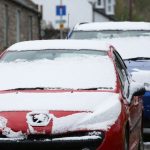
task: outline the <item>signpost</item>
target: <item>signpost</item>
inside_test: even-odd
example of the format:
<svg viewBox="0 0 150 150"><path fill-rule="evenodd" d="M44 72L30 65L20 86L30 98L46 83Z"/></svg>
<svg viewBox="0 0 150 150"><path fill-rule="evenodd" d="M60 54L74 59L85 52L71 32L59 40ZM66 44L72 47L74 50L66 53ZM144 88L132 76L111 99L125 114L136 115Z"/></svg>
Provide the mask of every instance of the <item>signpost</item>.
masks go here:
<svg viewBox="0 0 150 150"><path fill-rule="evenodd" d="M60 6L62 5L57 5L56 8L56 15L59 16L65 16L66 14L66 6L64 5Z"/></svg>
<svg viewBox="0 0 150 150"><path fill-rule="evenodd" d="M60 16L60 21L56 20L56 24L58 22L59 23L60 33L60 38L63 39L63 35L64 23L67 21L63 20L63 16L67 15L66 14L66 6L62 4L62 0L60 0L60 5L57 5L56 8L56 15L59 16Z"/></svg>

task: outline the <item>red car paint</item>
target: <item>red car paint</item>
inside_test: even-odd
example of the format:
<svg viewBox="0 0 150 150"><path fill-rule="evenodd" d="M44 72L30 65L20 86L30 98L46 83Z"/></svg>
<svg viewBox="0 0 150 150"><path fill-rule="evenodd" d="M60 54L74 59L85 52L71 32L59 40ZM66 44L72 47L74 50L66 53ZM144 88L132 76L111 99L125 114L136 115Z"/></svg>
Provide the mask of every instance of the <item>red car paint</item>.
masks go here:
<svg viewBox="0 0 150 150"><path fill-rule="evenodd" d="M125 132L126 128L128 130L129 134L129 149L132 150L137 150L140 139L141 124L142 118L142 107L143 109L142 103L141 96L133 96L132 99L131 103L129 104L125 98L124 99L123 92L121 87L121 83L119 77L119 76L114 59L113 52L114 50L111 46L111 50L108 53L109 56L114 64L116 71L116 77L117 79L116 88L114 91L110 90L71 90L73 91L67 90L39 90L13 91L0 91L0 94L4 94L14 92L36 93L50 93L77 92L110 92L119 93L120 95L120 101L122 106L121 112L119 116L114 125L112 125L108 131L104 131L105 133L105 137L102 143L96 150L111 150L109 149L116 150L124 150ZM8 122L7 127L11 128L13 131L17 132L21 130L24 133L30 134L28 130L28 125L26 119L26 115L30 112L22 111L18 112L12 111L14 112L0 112L0 116L2 116L8 119ZM53 125L53 121L52 119L46 127L34 127L34 129L38 132L35 134L39 134L43 133L46 134L50 134ZM61 111L48 111L52 114L58 118L77 113L80 113L76 111L63 111L59 110ZM93 112L88 112L91 113Z"/></svg>

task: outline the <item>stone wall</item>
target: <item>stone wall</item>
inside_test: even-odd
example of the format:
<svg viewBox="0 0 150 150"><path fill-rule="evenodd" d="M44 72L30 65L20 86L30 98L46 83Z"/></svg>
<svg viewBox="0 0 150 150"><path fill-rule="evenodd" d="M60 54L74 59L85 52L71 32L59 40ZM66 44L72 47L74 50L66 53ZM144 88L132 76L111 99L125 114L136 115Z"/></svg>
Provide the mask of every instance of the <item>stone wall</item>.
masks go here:
<svg viewBox="0 0 150 150"><path fill-rule="evenodd" d="M20 32L19 37L20 37L19 41L34 40L36 40L40 38L40 14L38 11L38 6L36 12L34 8L32 11L32 8L25 6L14 0L0 0L0 50L3 50L9 46L17 42L18 42L17 39L17 13L18 11L20 15L19 24L20 24L19 28ZM6 25L7 27L7 33L6 30ZM29 0L24 0L27 1L31 1ZM29 3L30 5L31 7L31 3ZM32 34L30 34L31 32L32 30ZM30 36L28 35L32 35L32 37ZM32 28L32 29L29 28L33 27ZM7 43L6 41L7 39ZM31 22L33 23L30 23Z"/></svg>

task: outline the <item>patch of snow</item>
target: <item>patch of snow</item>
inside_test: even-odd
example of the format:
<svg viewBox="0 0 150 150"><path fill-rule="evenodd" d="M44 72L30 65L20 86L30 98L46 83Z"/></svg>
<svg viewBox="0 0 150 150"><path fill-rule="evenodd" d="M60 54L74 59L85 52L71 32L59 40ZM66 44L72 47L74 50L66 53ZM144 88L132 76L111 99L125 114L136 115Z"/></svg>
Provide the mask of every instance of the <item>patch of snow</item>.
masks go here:
<svg viewBox="0 0 150 150"><path fill-rule="evenodd" d="M101 105L104 106L100 109L102 110L105 109L106 105L108 106L111 99L113 99L117 98L116 94L107 92L72 92L74 93L69 92L51 93L53 92L47 93L27 93L18 92L14 93L10 93L0 94L0 103L1 103L0 107L0 111L33 111L38 110L36 111L45 110L52 110L77 111L94 111L96 107Z"/></svg>
<svg viewBox="0 0 150 150"><path fill-rule="evenodd" d="M18 51L31 50L35 50L52 49L71 49L76 50L85 49L100 50L104 50L108 51L109 49L109 45L105 42L86 40L38 40L34 41L30 41L20 42L13 45L8 48L9 51Z"/></svg>
<svg viewBox="0 0 150 150"><path fill-rule="evenodd" d="M69 131L74 131L86 129L89 130L100 130L98 129L106 130L110 128L115 122L118 118L120 114L121 110L121 104L119 100L119 95L114 93L91 92L67 93L69 92L63 93L22 93L18 92L20 93L10 93L0 94L0 100L1 104L0 107L0 111L31 111L36 112L34 110L41 112L40 110L45 110L66 111L80 111L80 112L70 115L62 117L57 118L56 116L50 114L53 122L52 133L53 134L61 133L65 133ZM6 132L8 137L19 137L20 133L20 132L15 133L11 132ZM33 134L36 132L32 126L31 126L28 121L29 132Z"/></svg>
<svg viewBox="0 0 150 150"><path fill-rule="evenodd" d="M78 137L69 137L59 138L55 138L51 140L54 141L63 141L61 142L66 141L75 141L88 140L93 140L100 139L100 136L82 136Z"/></svg>
<svg viewBox="0 0 150 150"><path fill-rule="evenodd" d="M150 30L150 23L146 22L130 22L124 21L126 22L102 22L88 23L77 25L75 26L74 30L77 31L94 31L109 30Z"/></svg>
<svg viewBox="0 0 150 150"><path fill-rule="evenodd" d="M119 116L121 111L121 105L119 100L119 96L116 94L115 93L114 97L111 97L107 100L102 99L103 103L100 104L95 107L95 111L93 113L85 112L75 114L59 118L53 118L53 124L52 133L57 134L55 133L60 133L70 131L75 131L84 129L91 130L96 130L100 129L105 130L109 129L110 126L113 125Z"/></svg>
<svg viewBox="0 0 150 150"><path fill-rule="evenodd" d="M6 127L2 130L2 135L4 135L8 138L25 138L25 136L21 131L17 132L12 131L10 128Z"/></svg>
<svg viewBox="0 0 150 150"><path fill-rule="evenodd" d="M71 88L75 89L84 88L82 89L98 87L110 88L115 89L116 83L116 77L114 68L113 64L111 60L108 56L90 56L90 57L85 55L85 57L81 58L76 57L74 58L68 58L52 60L43 60L39 61L29 62L0 63L1 76L0 79L0 90L5 90L19 88L24 88L45 87L49 87L56 88L54 87L67 88Z"/></svg>
<svg viewBox="0 0 150 150"><path fill-rule="evenodd" d="M9 121L5 118L0 116L0 130L2 131L2 135L6 136L8 138L25 138L25 136L21 131L17 132L15 132L12 130L10 129L12 128L7 127L7 122Z"/></svg>
<svg viewBox="0 0 150 150"><path fill-rule="evenodd" d="M0 130L1 130L5 128L6 128L7 123L7 119L1 116L0 117Z"/></svg>
<svg viewBox="0 0 150 150"><path fill-rule="evenodd" d="M122 57L124 59L134 58L139 57L149 57L150 59L150 37L126 37L124 38L116 38L108 40L107 40L110 45L113 45Z"/></svg>

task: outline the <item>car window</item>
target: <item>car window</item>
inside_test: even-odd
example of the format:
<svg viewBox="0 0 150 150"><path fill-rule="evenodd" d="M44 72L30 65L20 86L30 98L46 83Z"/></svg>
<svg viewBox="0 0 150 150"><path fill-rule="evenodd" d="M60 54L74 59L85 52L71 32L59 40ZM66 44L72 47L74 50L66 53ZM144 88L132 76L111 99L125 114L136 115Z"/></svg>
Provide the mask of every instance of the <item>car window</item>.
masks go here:
<svg viewBox="0 0 150 150"><path fill-rule="evenodd" d="M76 57L93 56L106 56L107 54L107 53L103 51L89 50L26 50L22 51L8 51L4 54L0 60L0 62L5 62L22 61L32 61L45 59L50 60L58 59L63 58L71 58Z"/></svg>
<svg viewBox="0 0 150 150"><path fill-rule="evenodd" d="M71 33L69 38L72 39L98 39L113 38L128 37L133 37L146 36L150 36L150 31L146 30L148 31L140 30L129 30L125 31L121 30L108 30L94 31L90 30L92 31L74 31Z"/></svg>

